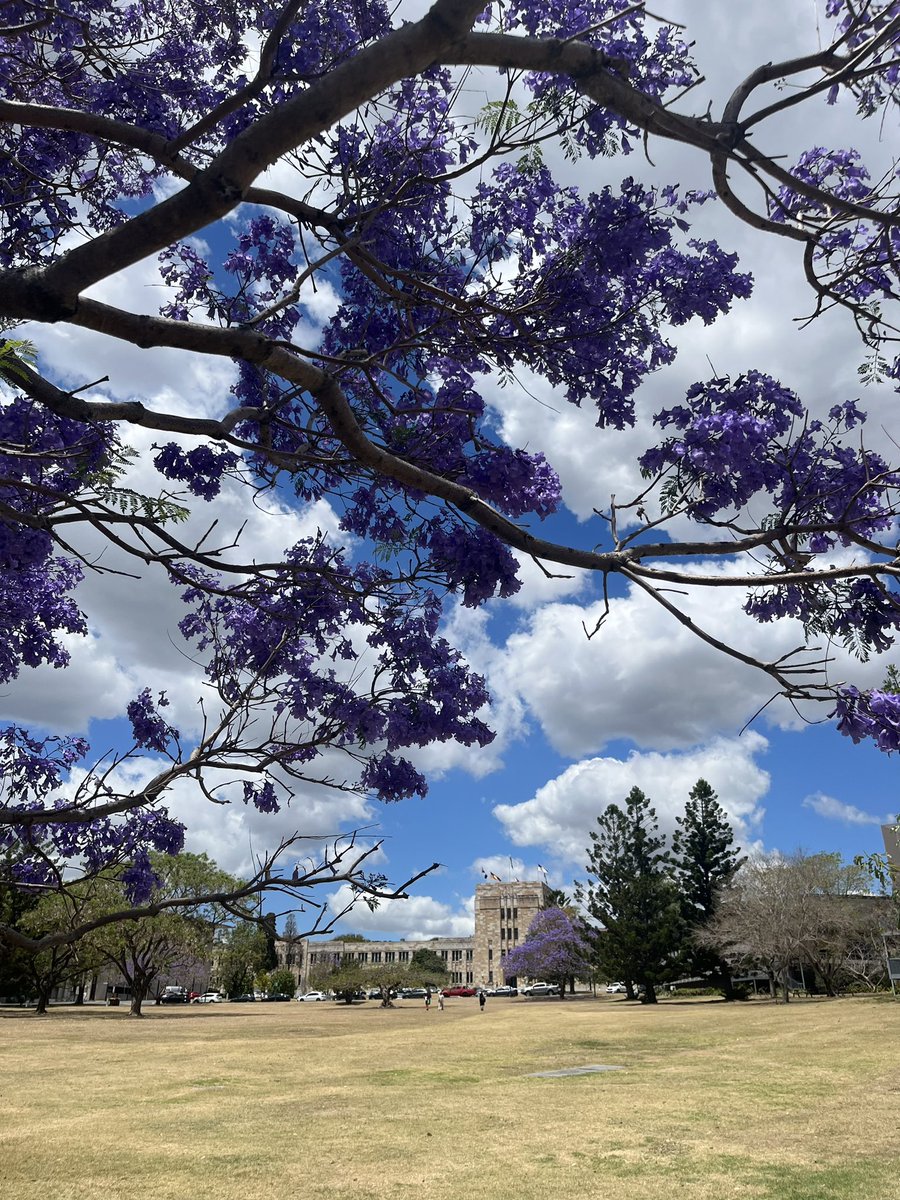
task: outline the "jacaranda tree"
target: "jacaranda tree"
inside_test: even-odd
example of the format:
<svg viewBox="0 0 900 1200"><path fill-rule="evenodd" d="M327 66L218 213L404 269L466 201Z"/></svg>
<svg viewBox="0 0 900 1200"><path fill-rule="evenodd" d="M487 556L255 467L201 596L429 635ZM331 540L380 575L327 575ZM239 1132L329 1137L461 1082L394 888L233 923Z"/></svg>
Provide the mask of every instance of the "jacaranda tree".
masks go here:
<svg viewBox="0 0 900 1200"><path fill-rule="evenodd" d="M701 379L659 417L660 439L641 456L645 490L604 510L605 544L559 545L531 530L560 503L560 481L540 451L504 445L483 399L484 380L528 369L551 382L561 402L593 406L610 437L633 422L635 389L675 357L668 331L694 319L711 323L752 287L732 254L691 234L692 213L714 196L742 222L800 244L817 306L849 309L885 381L900 377L890 321L900 240L895 171L871 178L855 151L812 146L791 166L767 136L770 119L792 107L854 96L861 118L893 121L897 100L900 5L884 0L826 0L832 40L804 57L761 65L712 112L692 112L689 34L646 13L641 0L446 0L395 7L380 0L197 0L186 8L166 0L2 0L0 11L0 316L3 323L0 512L0 683L37 664L66 665L66 639L88 630L77 587L85 572L106 570L98 538L136 573L165 572L186 603L182 630L209 673L203 735L186 745L148 686L127 707L135 753L152 752L166 765L146 786L124 784L119 759L94 760L85 741L12 726L0 734L4 790L0 821L20 885L53 889L72 876L120 866L133 906L154 894L149 851L178 852L185 832L165 808L175 784L222 800L222 780L239 780L239 800L271 812L308 780L361 788L388 802L426 789L407 752L441 739L484 745L486 688L438 631L447 593L474 607L518 590L516 551L546 568L583 568L643 591L728 657L765 671L776 694L827 702L844 732L894 750L900 742L900 698L831 683L815 641L837 639L864 651L889 647L900 619L895 580L899 474L859 436L863 415L850 397L823 420L808 418L801 400L760 369L736 378ZM102 380L61 387L28 343L46 323L143 348L150 379L155 353L172 347L232 364L234 382L213 416L104 396ZM328 498L340 515L343 541L314 535L267 562L214 522L222 483L304 503ZM695 624L678 607L678 586L742 588L752 619L800 618L811 640L795 654L759 660ZM593 160L639 149L656 138L672 139L710 162L711 192L684 191L672 180L590 187ZM370 896L398 893L368 867L371 845L357 842L287 878L270 855L248 888L280 887L295 897L338 877ZM131 430L152 430L159 489L154 495L127 486ZM159 266L162 306L144 289L97 289L148 259ZM541 151L550 143L583 160L584 190L557 182ZM210 506L203 536L182 535L187 507ZM322 324L317 298L337 296Z"/></svg>
<svg viewBox="0 0 900 1200"><path fill-rule="evenodd" d="M588 931L579 920L557 907L548 907L537 914L529 926L525 941L511 950L502 959L503 976L508 980L524 977L532 980L541 979L559 985L560 997L564 999L566 983L577 978L585 979L593 975Z"/></svg>

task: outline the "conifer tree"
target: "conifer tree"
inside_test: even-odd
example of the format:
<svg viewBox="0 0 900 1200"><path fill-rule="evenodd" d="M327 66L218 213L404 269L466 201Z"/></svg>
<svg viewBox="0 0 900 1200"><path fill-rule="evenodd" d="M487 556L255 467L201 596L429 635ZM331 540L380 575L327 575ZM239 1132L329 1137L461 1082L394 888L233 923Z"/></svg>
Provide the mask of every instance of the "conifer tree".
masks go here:
<svg viewBox="0 0 900 1200"><path fill-rule="evenodd" d="M706 928L715 914L722 889L727 887L744 861L734 843L734 833L725 811L719 803L717 795L707 780L700 778L690 792L683 816L676 819L678 827L673 839L673 854L676 878L682 894L683 913L688 926L695 931ZM729 966L715 950L692 941L690 955L692 973L708 976L729 1000L735 996Z"/></svg>
<svg viewBox="0 0 900 1200"><path fill-rule="evenodd" d="M611 977L622 977L632 998L634 983L643 987L642 1001L655 1004L658 986L679 975L686 929L679 893L669 874L671 859L659 830L656 813L645 793L635 786L627 797L625 811L613 803L597 820L598 830L591 833L587 871L593 882L579 888L579 898L604 931L597 941L598 966Z"/></svg>

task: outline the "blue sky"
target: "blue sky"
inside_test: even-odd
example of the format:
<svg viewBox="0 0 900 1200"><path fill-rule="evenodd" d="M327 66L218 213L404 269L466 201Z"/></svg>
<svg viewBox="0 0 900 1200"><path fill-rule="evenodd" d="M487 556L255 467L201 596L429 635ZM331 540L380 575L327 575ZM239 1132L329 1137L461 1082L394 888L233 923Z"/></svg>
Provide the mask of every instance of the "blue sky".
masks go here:
<svg viewBox="0 0 900 1200"><path fill-rule="evenodd" d="M619 590L601 633L588 642L582 628L597 621L598 582L578 577L548 582L526 562L524 589L514 602L493 602L480 613L449 607L446 630L492 685L496 742L481 752L443 745L421 754L432 780L429 797L387 806L312 791L276 818L176 796L174 808L189 824L188 849L206 850L229 870L246 871L251 855L296 829L318 835L376 822L384 838L383 863L392 878L404 878L436 860L444 865L418 885L411 900L356 913L339 927L383 936L460 934L470 931L472 894L484 871L535 879L538 863L566 890L582 872L589 829L607 802L621 802L635 783L651 797L668 832L698 776L707 777L734 820L739 843L752 851L837 850L848 857L881 849L879 823L900 811L896 761L868 747L855 747L822 720L827 710L799 714L776 702L741 732L770 695L765 679L708 651L643 599ZM849 319L834 313L802 331L795 320L811 306L795 247L774 243L710 205L699 215L697 232L739 252L756 279L755 296L713 327L691 326L672 335L680 351L674 367L650 379L641 392L636 428L611 438L600 434L589 411L569 409L542 380L529 377L523 390L484 383L500 432L513 444L543 449L563 480L565 509L542 534L588 546L603 541L603 525L590 513L638 488L634 457L654 440L651 413L677 399L695 379L756 367L782 378L817 412L856 396L873 415L866 437L870 447L885 435L900 444L896 394L860 389L856 373L863 354ZM91 636L72 644L73 664L67 672L30 671L0 699L2 718L91 733L97 752L117 743L123 731L114 717L143 685L168 690L175 720L189 735L197 730L202 678L173 635L181 604L157 579L87 578L82 590ZM150 356L100 337L56 327L30 331L46 366L68 383L110 375L110 397L141 397L149 406L216 415L230 381L230 364L163 352ZM698 112L710 97L719 109L738 78L773 56L773 27L787 56L816 46L816 3L724 5L716 0L659 0L653 10L687 21L706 80L691 103ZM327 504L298 514L273 497L249 511L245 494L225 492L215 511L223 528L249 521L246 537L261 557L276 555L297 536L337 524ZM718 589L689 599L692 615L753 652L774 657L799 641L795 630L756 625L740 613L740 598ZM591 187L632 173L648 180L708 186L703 160L676 147L653 143L652 164L637 155L592 166ZM816 141L857 142L850 108L791 116L765 146L790 154ZM157 306L161 287L155 263L145 263L96 290L107 301ZM860 666L836 649L831 676L868 686L879 683L892 656ZM337 299L325 287L308 303L309 337ZM582 183L585 170L559 160L554 167ZM132 483L152 487L153 473L138 463ZM153 762L133 763L135 782L153 774ZM144 452L154 439L137 432L133 442Z"/></svg>

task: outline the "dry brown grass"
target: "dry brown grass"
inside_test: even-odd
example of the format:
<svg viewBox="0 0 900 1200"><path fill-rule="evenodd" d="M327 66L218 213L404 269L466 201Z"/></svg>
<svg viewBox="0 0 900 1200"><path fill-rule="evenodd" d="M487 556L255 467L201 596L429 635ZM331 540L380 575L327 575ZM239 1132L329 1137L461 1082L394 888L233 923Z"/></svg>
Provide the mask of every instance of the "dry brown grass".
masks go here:
<svg viewBox="0 0 900 1200"><path fill-rule="evenodd" d="M869 999L744 1005L668 1001L654 1009L605 998L598 1001L490 1001L483 1015L471 999L450 1000L443 1014L410 1001L393 1011L322 1004L203 1006L149 1009L145 1021L133 1021L122 1010L58 1010L45 1019L8 1011L0 1015L0 1197L4 1200L201 1200L322 1200L345 1196L358 1200L486 1200L576 1197L706 1200L776 1196L783 1200L885 1200L898 1194L900 1003ZM589 1063L618 1064L624 1071L567 1078L532 1078L530 1072Z"/></svg>

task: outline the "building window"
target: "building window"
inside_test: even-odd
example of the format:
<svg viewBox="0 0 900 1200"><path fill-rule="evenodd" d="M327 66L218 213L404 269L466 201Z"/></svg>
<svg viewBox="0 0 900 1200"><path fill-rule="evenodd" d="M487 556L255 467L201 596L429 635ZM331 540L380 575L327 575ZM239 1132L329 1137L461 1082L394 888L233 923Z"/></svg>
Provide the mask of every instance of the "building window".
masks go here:
<svg viewBox="0 0 900 1200"><path fill-rule="evenodd" d="M513 936L514 940L518 941L519 936L517 927L513 929Z"/></svg>
<svg viewBox="0 0 900 1200"><path fill-rule="evenodd" d="M488 961L491 962L493 957L493 948L489 946L488 951Z"/></svg>
<svg viewBox="0 0 900 1200"><path fill-rule="evenodd" d="M410 956L408 951L399 951L398 953L400 962L407 962Z"/></svg>
<svg viewBox="0 0 900 1200"><path fill-rule="evenodd" d="M492 970L489 970L488 975L488 983L493 983L493 974Z"/></svg>
<svg viewBox="0 0 900 1200"><path fill-rule="evenodd" d="M466 972L466 983L471 984L473 980L473 975L471 971Z"/></svg>
<svg viewBox="0 0 900 1200"><path fill-rule="evenodd" d="M368 962L368 952L359 952L359 961L364 963Z"/></svg>
<svg viewBox="0 0 900 1200"><path fill-rule="evenodd" d="M501 940L505 940L505 927L501 926L500 933Z"/></svg>
<svg viewBox="0 0 900 1200"><path fill-rule="evenodd" d="M466 949L466 961L470 963L473 959L473 949Z"/></svg>
<svg viewBox="0 0 900 1200"><path fill-rule="evenodd" d="M443 960L446 961L448 957L448 953L446 950L442 950L441 952L440 950L440 955Z"/></svg>
<svg viewBox="0 0 900 1200"><path fill-rule="evenodd" d="M517 922L518 912L517 907L514 907L512 911L512 919Z"/></svg>
<svg viewBox="0 0 900 1200"><path fill-rule="evenodd" d="M372 963L380 963L382 960L382 956L381 952L372 952Z"/></svg>
<svg viewBox="0 0 900 1200"><path fill-rule="evenodd" d="M385 962L391 963L395 961L395 952L385 952Z"/></svg>
<svg viewBox="0 0 900 1200"><path fill-rule="evenodd" d="M462 957L462 950L452 950L452 961L460 961Z"/></svg>

